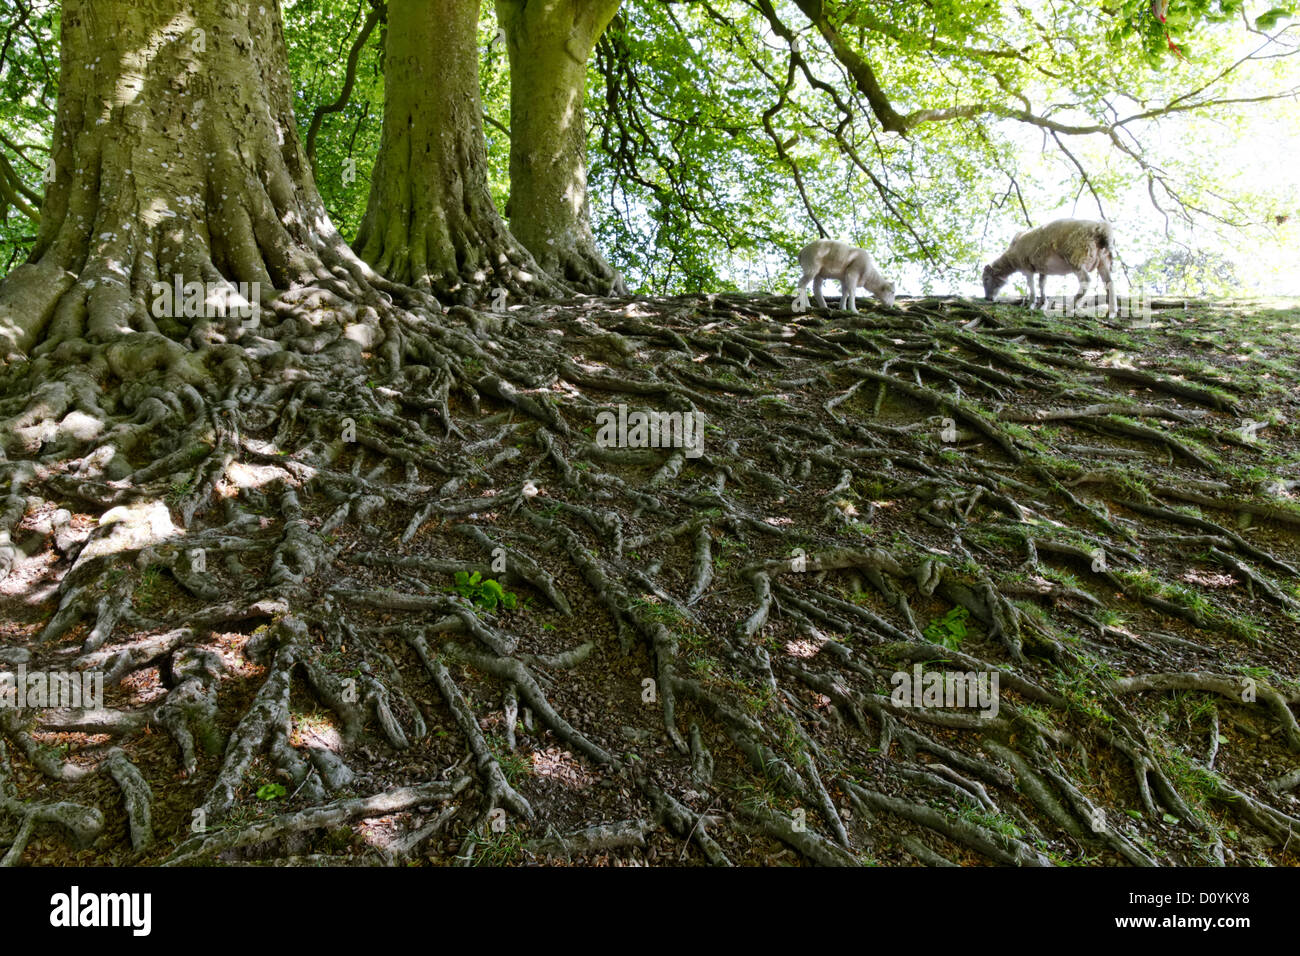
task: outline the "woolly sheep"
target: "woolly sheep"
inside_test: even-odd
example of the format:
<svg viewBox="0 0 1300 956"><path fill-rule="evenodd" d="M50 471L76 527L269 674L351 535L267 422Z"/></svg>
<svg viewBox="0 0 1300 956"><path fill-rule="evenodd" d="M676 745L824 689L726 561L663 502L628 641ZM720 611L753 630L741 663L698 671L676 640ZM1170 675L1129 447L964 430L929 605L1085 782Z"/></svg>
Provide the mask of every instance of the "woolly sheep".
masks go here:
<svg viewBox="0 0 1300 956"><path fill-rule="evenodd" d="M1080 284L1073 301L1076 306L1086 293L1090 283L1089 273L1095 270L1106 286L1108 315L1114 314L1116 304L1110 271L1113 253L1113 234L1109 222L1075 219L1060 219L1015 235L1006 252L983 270L982 278L986 299L991 301L1012 274L1018 272L1024 275L1028 283L1030 299L1034 307L1041 307L1045 301L1045 279L1047 275L1076 275ZM1036 273L1038 277L1037 298L1033 278Z"/></svg>
<svg viewBox="0 0 1300 956"><path fill-rule="evenodd" d="M819 239L804 246L798 257L802 272L797 291L799 299L806 308L807 300L806 287L812 279L815 301L819 308L827 308L821 289L823 279L837 279L841 286L840 308L856 314L856 291L859 286L868 289L886 306L893 306L895 298L895 286L880 274L868 252L840 241Z"/></svg>

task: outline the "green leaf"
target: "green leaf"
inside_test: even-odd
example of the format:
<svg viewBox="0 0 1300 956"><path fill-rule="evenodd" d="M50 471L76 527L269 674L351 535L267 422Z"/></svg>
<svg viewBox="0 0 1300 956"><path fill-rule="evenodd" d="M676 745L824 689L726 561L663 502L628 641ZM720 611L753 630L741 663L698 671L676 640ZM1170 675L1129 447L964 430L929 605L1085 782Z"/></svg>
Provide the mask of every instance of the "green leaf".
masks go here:
<svg viewBox="0 0 1300 956"><path fill-rule="evenodd" d="M1142 820L1142 815L1139 811L1132 809L1126 809L1125 812L1135 820Z"/></svg>
<svg viewBox="0 0 1300 956"><path fill-rule="evenodd" d="M479 586L481 579L481 572L475 571L469 579L469 584L472 586Z"/></svg>
<svg viewBox="0 0 1300 956"><path fill-rule="evenodd" d="M517 602L517 596L511 592L506 592L503 596L502 602L507 609L515 609Z"/></svg>
<svg viewBox="0 0 1300 956"><path fill-rule="evenodd" d="M1179 818L1169 813L1165 813L1162 817L1163 821L1174 826L1180 822Z"/></svg>
<svg viewBox="0 0 1300 956"><path fill-rule="evenodd" d="M463 586L469 583L469 575L464 570L455 572L454 578L456 586Z"/></svg>
<svg viewBox="0 0 1300 956"><path fill-rule="evenodd" d="M276 783L272 783L261 786L256 792L257 797L262 800L273 800L278 799L286 795L287 791L283 785Z"/></svg>
<svg viewBox="0 0 1300 956"><path fill-rule="evenodd" d="M1257 29L1265 31L1271 30L1275 28L1279 20L1292 17L1292 12L1284 8L1276 7L1267 11L1256 19L1255 24Z"/></svg>

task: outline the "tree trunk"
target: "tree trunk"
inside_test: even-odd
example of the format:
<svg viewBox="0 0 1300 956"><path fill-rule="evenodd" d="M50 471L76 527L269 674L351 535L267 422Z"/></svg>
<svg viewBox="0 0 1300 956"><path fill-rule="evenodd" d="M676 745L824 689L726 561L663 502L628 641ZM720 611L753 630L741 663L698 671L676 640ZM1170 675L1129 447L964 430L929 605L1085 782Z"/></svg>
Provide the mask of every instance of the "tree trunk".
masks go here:
<svg viewBox="0 0 1300 956"><path fill-rule="evenodd" d="M104 343L132 332L183 340L195 324L152 307L154 282L259 283L262 298L296 284L311 283L358 288L382 281L351 253L327 217L297 137L278 5L196 0L174 6L117 0L68 0L63 7L59 105L53 147L56 174L46 193L38 237L28 263L15 269L0 288L0 350L13 356L40 344L47 351L72 338ZM143 338L132 347L147 351Z"/></svg>
<svg viewBox="0 0 1300 956"><path fill-rule="evenodd" d="M493 203L488 189L486 152L479 87L477 36L478 6L465 0L390 0L385 45L385 107L383 132L367 206L354 247L364 259L393 280L471 300L479 292L502 286L514 292L560 291L510 232Z"/></svg>
<svg viewBox="0 0 1300 956"><path fill-rule="evenodd" d="M511 74L511 190L507 211L512 231L549 273L577 287L600 293L622 290L622 279L596 249L590 223L587 183L585 100L588 61L596 42L619 7L619 0L558 0L544 4L535 0L496 0L497 17L507 39Z"/></svg>

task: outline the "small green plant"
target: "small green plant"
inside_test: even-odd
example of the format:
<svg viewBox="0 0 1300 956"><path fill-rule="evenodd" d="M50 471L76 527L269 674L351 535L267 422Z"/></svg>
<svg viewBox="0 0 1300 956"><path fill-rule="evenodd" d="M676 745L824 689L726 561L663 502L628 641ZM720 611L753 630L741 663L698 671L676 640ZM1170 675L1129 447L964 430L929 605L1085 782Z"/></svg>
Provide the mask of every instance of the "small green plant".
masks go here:
<svg viewBox="0 0 1300 956"><path fill-rule="evenodd" d="M532 773L532 764L525 756L507 751L502 745L498 762L507 783L512 786L516 786L519 778Z"/></svg>
<svg viewBox="0 0 1300 956"><path fill-rule="evenodd" d="M703 655L688 657L688 665L695 674L702 678L707 678L713 675L717 663L712 659Z"/></svg>
<svg viewBox="0 0 1300 956"><path fill-rule="evenodd" d="M256 794L259 799L268 801L282 798L287 794L287 790L283 785L276 783L270 783L259 787Z"/></svg>
<svg viewBox="0 0 1300 956"><path fill-rule="evenodd" d="M464 845L467 856L473 848L473 865L494 867L509 865L522 856L524 848L522 834L514 828L499 832L490 830L484 834L474 830L466 834Z"/></svg>
<svg viewBox="0 0 1300 956"><path fill-rule="evenodd" d="M151 565L144 570L134 596L139 607L147 609L156 604L161 595L162 579L162 567L158 565Z"/></svg>
<svg viewBox="0 0 1300 956"><path fill-rule="evenodd" d="M500 606L512 611L518 603L517 595L507 590L493 578L483 579L480 572L475 571L472 575L464 571L456 571L454 578L455 582L452 591L466 598L476 607L489 612L493 612Z"/></svg>
<svg viewBox="0 0 1300 956"><path fill-rule="evenodd" d="M992 813L967 807L957 812L957 817L962 820L1007 836L1020 839L1025 836L1024 832L1010 817L1003 813Z"/></svg>
<svg viewBox="0 0 1300 956"><path fill-rule="evenodd" d="M670 605L635 597L631 603L631 609L639 613L642 618L651 621L659 622L668 625L675 625L680 627L684 621L682 614L675 608Z"/></svg>
<svg viewBox="0 0 1300 956"><path fill-rule="evenodd" d="M724 536L717 539L715 545L718 553L714 553L714 560L715 568L719 570L725 570L731 563L735 550L742 548L742 542Z"/></svg>
<svg viewBox="0 0 1300 956"><path fill-rule="evenodd" d="M171 483L165 498L166 502L173 507L179 504L192 489L192 481L188 480L181 481L179 480Z"/></svg>
<svg viewBox="0 0 1300 956"><path fill-rule="evenodd" d="M1118 611L1113 609L1108 608L1102 610L1097 614L1097 618L1103 625L1115 628L1119 628L1124 626L1126 620L1124 615Z"/></svg>
<svg viewBox="0 0 1300 956"><path fill-rule="evenodd" d="M969 617L969 611L964 607L953 607L942 617L932 620L923 631L924 636L931 641L951 650L958 650L961 642L967 635L966 621Z"/></svg>

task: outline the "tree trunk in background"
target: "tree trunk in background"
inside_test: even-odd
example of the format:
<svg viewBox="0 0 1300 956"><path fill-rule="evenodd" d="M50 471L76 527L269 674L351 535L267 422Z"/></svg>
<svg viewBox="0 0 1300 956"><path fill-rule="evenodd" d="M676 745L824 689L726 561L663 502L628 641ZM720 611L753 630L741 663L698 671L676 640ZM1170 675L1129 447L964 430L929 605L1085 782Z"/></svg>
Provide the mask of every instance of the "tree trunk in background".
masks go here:
<svg viewBox="0 0 1300 956"><path fill-rule="evenodd" d="M389 0L384 62L385 100L383 135L373 175L369 200L354 247L361 256L393 280L469 300L497 286L524 293L558 290L525 249L516 241L492 202L487 183L486 141L483 135L477 40L478 5L470 0Z"/></svg>
<svg viewBox="0 0 1300 956"><path fill-rule="evenodd" d="M497 17L507 39L511 79L511 190L507 211L512 230L546 271L576 287L607 294L613 286L622 292L622 280L597 250L591 231L587 187L585 100L588 61L595 44L621 4L613 0L496 0Z"/></svg>
<svg viewBox="0 0 1300 956"><path fill-rule="evenodd" d="M175 361L175 343L212 323L151 314L153 282L258 282L262 295L305 282L354 289L381 281L351 253L327 217L297 137L278 5L196 0L171 7L120 0L69 0L63 5L59 105L53 145L55 175L46 192L38 237L28 263L14 270L0 288L0 355L51 350L71 339L100 344L143 332L129 347L113 353L129 372L131 354Z"/></svg>

